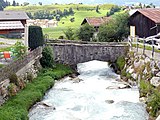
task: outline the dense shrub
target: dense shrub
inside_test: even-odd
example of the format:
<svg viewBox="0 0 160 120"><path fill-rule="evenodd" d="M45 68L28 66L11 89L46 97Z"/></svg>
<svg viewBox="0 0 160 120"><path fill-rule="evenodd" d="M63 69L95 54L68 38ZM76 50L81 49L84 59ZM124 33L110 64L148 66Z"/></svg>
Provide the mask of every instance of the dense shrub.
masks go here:
<svg viewBox="0 0 160 120"><path fill-rule="evenodd" d="M29 48L32 50L38 47L43 45L44 43L43 35L42 30L42 28L38 26L29 26L29 37L28 41L29 45Z"/></svg>
<svg viewBox="0 0 160 120"><path fill-rule="evenodd" d="M128 36L129 32L129 28L128 24L129 20L129 14L127 13L121 13L114 15L111 20L107 23L100 26L98 36L99 41L106 42L111 42L115 41L117 42L122 41L123 38Z"/></svg>
<svg viewBox="0 0 160 120"><path fill-rule="evenodd" d="M78 32L77 33L78 38L82 40L83 41L90 41L91 37L92 38L95 31L94 27L87 24L86 24L81 27L80 28Z"/></svg>
<svg viewBox="0 0 160 120"><path fill-rule="evenodd" d="M9 77L10 83L13 83L18 86L18 78L16 74L15 73L11 73Z"/></svg>
<svg viewBox="0 0 160 120"><path fill-rule="evenodd" d="M41 57L40 62L43 68L53 68L54 67L54 63L53 52L52 48L49 46L47 46L43 48L42 55L42 59Z"/></svg>
<svg viewBox="0 0 160 120"><path fill-rule="evenodd" d="M27 47L20 41L17 41L13 47L12 46L11 50L13 53L13 55L17 58L15 59L21 58L25 55L27 51Z"/></svg>
<svg viewBox="0 0 160 120"><path fill-rule="evenodd" d="M65 31L64 32L64 33L67 39L70 40L74 40L74 33L73 28L70 28L70 27Z"/></svg>
<svg viewBox="0 0 160 120"><path fill-rule="evenodd" d="M122 71L125 65L125 58L122 56L118 57L118 59L116 61L116 63L120 71Z"/></svg>

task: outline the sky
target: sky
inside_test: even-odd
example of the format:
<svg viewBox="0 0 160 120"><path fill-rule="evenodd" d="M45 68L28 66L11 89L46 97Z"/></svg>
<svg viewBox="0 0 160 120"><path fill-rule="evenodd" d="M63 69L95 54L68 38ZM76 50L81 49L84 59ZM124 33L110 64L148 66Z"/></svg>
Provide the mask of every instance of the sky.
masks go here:
<svg viewBox="0 0 160 120"><path fill-rule="evenodd" d="M108 3L112 3L120 5L128 4L132 3L136 3L139 2L148 4L152 3L156 5L159 5L160 7L160 3L159 0L147 0L149 1L145 0L52 0L54 1L50 0L14 0L17 2L22 3L27 1L28 2L31 4L38 4L38 2L42 2L44 4L48 4L57 3L61 4L70 3L76 3L91 4L99 4ZM10 1L12 4L13 0L12 0L7 0Z"/></svg>

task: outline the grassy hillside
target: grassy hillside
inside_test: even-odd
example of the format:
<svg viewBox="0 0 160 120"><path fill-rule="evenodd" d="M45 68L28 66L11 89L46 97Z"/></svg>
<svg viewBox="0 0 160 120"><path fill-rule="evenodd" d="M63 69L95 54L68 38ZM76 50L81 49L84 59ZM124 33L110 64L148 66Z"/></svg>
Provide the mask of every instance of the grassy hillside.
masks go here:
<svg viewBox="0 0 160 120"><path fill-rule="evenodd" d="M63 32L64 31L69 27L71 27L75 29L75 30L79 28L81 24L81 23L85 17L96 17L105 16L109 9L113 6L115 5L111 4L107 4L99 5L99 13L96 12L96 5L91 5L73 4L66 4L64 5L46 5L42 6L38 5L34 6L19 6L15 7L11 6L4 9L7 10L21 10L27 12L31 12L33 13L37 11L46 10L51 12L59 9L63 11L65 9L70 9L68 8L72 7L75 14L73 16L69 15L71 16L63 17L58 23L58 27L52 28L43 28L43 30L44 34L48 34L49 36L49 38L57 38L62 35L64 35ZM75 20L74 22L70 22L70 18L74 18L73 17L75 18ZM77 6L78 8L80 10L77 10Z"/></svg>

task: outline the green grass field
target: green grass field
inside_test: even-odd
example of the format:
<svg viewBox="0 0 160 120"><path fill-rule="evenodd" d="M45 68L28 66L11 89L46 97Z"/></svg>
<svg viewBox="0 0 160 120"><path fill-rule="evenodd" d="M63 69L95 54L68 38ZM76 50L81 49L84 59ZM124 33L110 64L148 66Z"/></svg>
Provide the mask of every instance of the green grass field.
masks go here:
<svg viewBox="0 0 160 120"><path fill-rule="evenodd" d="M34 6L19 6L15 7L11 6L4 9L7 10L21 10L26 12L30 12L34 13L34 12L42 10L46 10L51 12L55 10L59 9L63 11L65 9L70 9L68 8L72 7L75 14L73 16L69 15L71 16L63 17L58 23L58 27L52 28L43 28L43 32L44 34L48 34L51 39L55 38L56 39L60 36L64 36L63 30L64 31L69 27L71 27L75 29L75 31L79 28L84 18L89 17L99 17L106 16L106 14L112 6L115 6L112 4L104 4L99 6L99 13L96 12L96 5L92 5L74 4L70 4L58 5L52 4L54 5L46 5L42 6L38 5ZM75 20L74 22L70 22L70 18L74 18L73 17L75 18ZM77 9L77 5L79 9L78 11Z"/></svg>

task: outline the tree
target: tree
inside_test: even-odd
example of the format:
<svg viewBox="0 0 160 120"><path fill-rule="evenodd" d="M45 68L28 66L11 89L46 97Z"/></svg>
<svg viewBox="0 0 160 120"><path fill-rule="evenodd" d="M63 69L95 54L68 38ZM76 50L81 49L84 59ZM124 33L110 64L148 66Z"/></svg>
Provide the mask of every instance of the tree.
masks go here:
<svg viewBox="0 0 160 120"><path fill-rule="evenodd" d="M70 40L74 40L74 33L73 28L70 28L70 27L65 31L64 32L64 33L67 39Z"/></svg>
<svg viewBox="0 0 160 120"><path fill-rule="evenodd" d="M128 21L129 17L128 13L122 13L120 14L114 15L111 21L108 22L108 23L101 26L100 25L98 36L99 41L106 42L120 41L124 38L122 37L127 37L129 33Z"/></svg>
<svg viewBox="0 0 160 120"><path fill-rule="evenodd" d="M42 55L42 59L41 57L40 62L43 68L53 68L54 66L54 62L53 53L53 49L49 46L47 46L43 48Z"/></svg>
<svg viewBox="0 0 160 120"><path fill-rule="evenodd" d="M94 27L91 26L87 24L86 24L81 27L80 28L77 34L78 38L82 40L83 41L90 41L90 38L92 38L95 31Z"/></svg>
<svg viewBox="0 0 160 120"><path fill-rule="evenodd" d="M12 6L16 6L16 4L15 0L13 0L13 2Z"/></svg>
<svg viewBox="0 0 160 120"><path fill-rule="evenodd" d="M38 2L39 5L42 5L42 2Z"/></svg>
<svg viewBox="0 0 160 120"><path fill-rule="evenodd" d="M99 5L97 5L96 10L97 14L99 11Z"/></svg>
<svg viewBox="0 0 160 120"><path fill-rule="evenodd" d="M71 6L69 9L69 14L74 14L73 8Z"/></svg>
<svg viewBox="0 0 160 120"><path fill-rule="evenodd" d="M23 5L24 6L26 6L30 4L28 2L24 2Z"/></svg>

